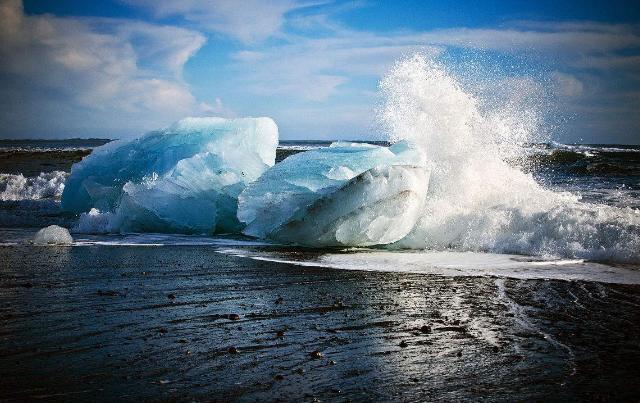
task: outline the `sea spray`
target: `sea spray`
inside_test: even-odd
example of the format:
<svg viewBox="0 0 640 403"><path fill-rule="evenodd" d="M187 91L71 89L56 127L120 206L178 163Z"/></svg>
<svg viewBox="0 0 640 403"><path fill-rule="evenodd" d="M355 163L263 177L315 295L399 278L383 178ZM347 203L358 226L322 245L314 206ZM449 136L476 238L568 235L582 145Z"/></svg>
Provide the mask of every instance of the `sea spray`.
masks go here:
<svg viewBox="0 0 640 403"><path fill-rule="evenodd" d="M554 192L539 184L530 173L525 173L511 162L523 153L523 144L536 140L536 128L540 118L534 113L519 113L515 108L486 108L478 98L465 90L458 80L440 64L419 54L398 62L380 85L387 100L380 111L380 117L391 141L407 140L419 146L431 165L431 177L423 215L409 235L393 246L402 248L479 251L636 262L640 261L640 211L581 202L579 196L566 192Z"/></svg>

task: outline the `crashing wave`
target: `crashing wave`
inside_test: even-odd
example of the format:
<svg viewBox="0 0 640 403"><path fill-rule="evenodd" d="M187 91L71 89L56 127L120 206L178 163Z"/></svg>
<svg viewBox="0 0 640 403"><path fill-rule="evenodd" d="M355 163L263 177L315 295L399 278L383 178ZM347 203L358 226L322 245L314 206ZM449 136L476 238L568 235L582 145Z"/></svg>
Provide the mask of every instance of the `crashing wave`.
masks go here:
<svg viewBox="0 0 640 403"><path fill-rule="evenodd" d="M528 143L535 137L535 124L521 124L511 129L507 123L524 119L530 115L509 109L482 110L480 101L462 89L457 80L438 64L418 55L398 63L381 85L388 99L381 112L392 139L409 140L419 145L433 168L424 210L415 228L393 247L442 250L446 249L539 255L636 262L640 259L640 211L581 202L579 197L568 193L550 191L537 182L533 176L508 163L523 154L523 144Z"/></svg>
<svg viewBox="0 0 640 403"><path fill-rule="evenodd" d="M68 174L62 171L55 171L51 172L43 172L35 177L26 177L21 174L0 174L0 200L5 201L35 200L48 199L59 199L63 192Z"/></svg>
<svg viewBox="0 0 640 403"><path fill-rule="evenodd" d="M316 246L360 246L389 244L387 248L474 251L635 262L640 260L640 210L587 203L572 193L552 191L536 181L533 175L520 168L520 161L529 157L527 147L536 139L539 116L525 105L503 107L483 104L482 100L465 91L457 79L436 62L417 55L398 62L381 84L387 101L379 111L390 140L398 143L390 148L410 144L412 152L431 168L428 189L424 181L403 180L416 193L425 191L424 198L419 198L408 208L400 202L389 208L370 195L384 188L389 200L407 190L393 181L371 181L370 187L346 183L377 164L394 166L393 158L377 158L356 153L334 153L331 148L298 154L276 165L240 195L239 219L247 224L245 234L284 242ZM354 172L350 165L361 164L361 159L370 160L370 165ZM331 174L350 173L334 184ZM384 227L382 234L397 234L393 237L381 236L375 231ZM407 220L402 213L411 211ZM380 216L380 226L374 219Z"/></svg>

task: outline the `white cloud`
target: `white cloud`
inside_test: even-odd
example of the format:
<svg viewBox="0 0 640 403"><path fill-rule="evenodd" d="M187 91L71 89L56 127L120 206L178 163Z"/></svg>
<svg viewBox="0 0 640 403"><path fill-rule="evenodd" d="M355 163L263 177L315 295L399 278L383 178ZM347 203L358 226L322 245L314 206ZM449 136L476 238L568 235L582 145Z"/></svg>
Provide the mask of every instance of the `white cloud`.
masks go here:
<svg viewBox="0 0 640 403"><path fill-rule="evenodd" d="M639 72L640 26L625 24L609 24L586 21L560 22L514 21L498 27L476 28L459 27L421 31L374 32L353 30L339 23L340 9L355 7L351 2L313 8L328 1L272 0L182 0L119 0L125 3L148 10L157 21L179 24L183 27L122 19L56 17L49 15L25 16L19 0L0 0L0 80L0 118L4 125L31 136L37 130L59 131L60 136L81 134L85 131L113 130L118 134L156 127L185 115L202 113L235 116L233 110L218 98L208 104L196 99L182 74L185 63L204 45L205 37L194 29L207 31L214 42L223 36L238 40L226 66L223 53L216 67L230 72L222 86L229 89L228 97L248 106L241 114L251 114L257 111L273 111L284 132L301 129L313 137L369 132L375 101L375 83L399 57L418 51L437 54L448 48L463 48L482 53L504 54L552 67L548 78L567 109L581 111L590 103L599 107L598 115L585 113L581 120L585 126L598 127L597 119L603 122L608 109L616 117L616 108L624 103L637 107L637 99ZM538 90L532 78L510 77L501 85L515 94L531 94Z"/></svg>
<svg viewBox="0 0 640 403"><path fill-rule="evenodd" d="M596 102L622 92L620 82L631 83L639 79L637 50L640 46L640 31L638 26L626 24L612 24L589 22L550 22L518 21L506 24L500 28L455 28L420 31L374 32L353 30L336 23L320 10L318 14L295 15L287 22L288 26L304 30L305 34L286 32L280 36L278 44L238 51L231 56L236 83L235 90L253 92L267 98L288 99L290 103L307 101L316 104L304 107L290 105L297 113L276 112L284 119L298 122L297 126L309 127L299 121L303 118L312 120L325 128L313 130L313 136L330 136L342 131L338 127L353 129L360 127L359 133L367 131L375 101L370 95L371 87L362 86L363 79L370 83L384 74L395 59L418 50L438 54L448 48L463 48L480 55L492 54L514 56L523 67L552 66L555 70L544 74L539 70L530 77L512 77L507 81L490 80L484 85L493 86L487 93L500 94L505 85L509 88L510 98L501 100L508 103L531 103L542 109L576 111L579 103ZM350 115L358 124L339 119L334 103L359 112ZM547 90L556 95L561 105L541 105L552 102ZM586 124L597 117L580 116L581 124ZM615 102L611 100L611 106L601 105L603 111L610 107L614 114ZM514 94L522 94L523 100L512 99ZM323 115L317 111L321 109L328 111Z"/></svg>
<svg viewBox="0 0 640 403"><path fill-rule="evenodd" d="M367 104L344 105L336 104L329 105L305 106L297 106L277 111L276 116L282 138L287 139L300 138L300 134L305 134L307 139L328 140L335 140L339 139L346 140L369 139L384 140L376 136L376 118L372 111L372 106Z"/></svg>
<svg viewBox="0 0 640 403"><path fill-rule="evenodd" d="M338 93L339 87L354 78L371 77L378 78L386 72L395 60L402 56L419 51L434 55L440 52L438 48L424 45L411 36L388 37L352 31L342 31L329 38L314 39L297 37L285 45L263 48L259 51L241 51L234 53L231 57L237 64L238 84L259 95L279 95L291 98L312 101L324 101Z"/></svg>
<svg viewBox="0 0 640 403"><path fill-rule="evenodd" d="M48 15L25 16L19 0L0 2L0 17L4 23L0 26L0 70L3 86L0 90L1 115L4 133L11 135L39 136L48 134L67 135L113 135L106 130L115 130L118 135L156 127L187 115L203 112L201 107L181 77L184 64L206 41L200 33L181 28L155 25L131 20L87 18L61 18Z"/></svg>
<svg viewBox="0 0 640 403"><path fill-rule="evenodd" d="M181 17L203 29L227 35L246 43L253 43L261 41L279 32L285 21L285 14L295 10L319 4L318 2L287 0L272 0L268 1L260 0L183 0L179 1L169 0L122 0L123 2L150 10L156 18Z"/></svg>
<svg viewBox="0 0 640 403"><path fill-rule="evenodd" d="M640 46L640 36L634 26L591 23L537 23L521 21L502 29L478 29L460 28L442 29L420 32L404 32L377 33L350 30L337 24L329 24L324 14L294 18L303 20L307 29L311 29L314 22L324 29L331 29L331 34L315 38L289 34L282 37L284 43L280 45L236 52L231 58L238 64L242 77L239 81L249 84L249 89L261 94L287 94L292 97L320 101L338 93L339 86L362 76L382 76L397 57L418 51L426 51L435 54L447 47L457 47L516 54L525 58L552 58L562 64L587 66L601 69L633 66L638 56L620 56L615 53ZM562 91L572 91L576 96L581 83L574 78L555 76L554 80L563 84Z"/></svg>
<svg viewBox="0 0 640 403"><path fill-rule="evenodd" d="M580 53L613 52L632 47L640 46L640 36L630 30L626 31L612 32L605 30L598 31L579 29L572 31L566 30L563 25L563 30L549 31L519 30L511 28L503 29L471 29L463 28L438 30L422 34L420 38L429 43L510 52L551 52L560 56Z"/></svg>
<svg viewBox="0 0 640 403"><path fill-rule="evenodd" d="M232 118L236 117L235 112L230 108L223 104L222 100L218 97L216 97L212 106L210 103L203 102L200 104L200 108L205 114L210 115L228 118Z"/></svg>

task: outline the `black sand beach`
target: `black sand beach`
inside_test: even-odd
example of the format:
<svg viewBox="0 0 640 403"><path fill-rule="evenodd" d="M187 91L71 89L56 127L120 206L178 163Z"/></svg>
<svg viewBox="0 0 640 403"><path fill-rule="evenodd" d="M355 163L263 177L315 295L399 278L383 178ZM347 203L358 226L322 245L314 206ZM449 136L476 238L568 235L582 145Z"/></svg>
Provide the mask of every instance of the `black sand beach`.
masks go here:
<svg viewBox="0 0 640 403"><path fill-rule="evenodd" d="M435 276L322 269L258 261L222 254L207 246L106 246L38 247L25 245L0 247L0 401L43 400L104 401L120 400L241 401L272 400L336 401L389 400L421 401L432 400L616 400L637 401L640 395L640 286L581 282Z"/></svg>

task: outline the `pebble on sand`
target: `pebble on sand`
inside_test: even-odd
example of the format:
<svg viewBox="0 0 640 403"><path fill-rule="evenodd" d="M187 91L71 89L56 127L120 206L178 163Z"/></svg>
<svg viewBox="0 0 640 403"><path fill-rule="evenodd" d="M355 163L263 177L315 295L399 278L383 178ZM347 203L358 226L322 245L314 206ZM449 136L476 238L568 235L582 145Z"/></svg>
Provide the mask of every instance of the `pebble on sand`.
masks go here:
<svg viewBox="0 0 640 403"><path fill-rule="evenodd" d="M319 359L323 358L323 354L319 351L315 350L317 351L313 351L310 353L309 354L310 357L315 359Z"/></svg>

